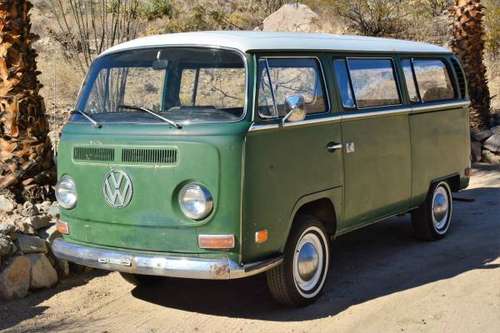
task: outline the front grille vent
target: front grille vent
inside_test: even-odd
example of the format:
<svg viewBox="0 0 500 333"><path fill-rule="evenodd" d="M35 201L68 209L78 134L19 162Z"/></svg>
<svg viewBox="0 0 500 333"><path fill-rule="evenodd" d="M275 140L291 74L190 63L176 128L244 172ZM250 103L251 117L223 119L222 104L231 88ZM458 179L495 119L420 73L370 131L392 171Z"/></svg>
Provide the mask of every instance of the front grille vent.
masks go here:
<svg viewBox="0 0 500 333"><path fill-rule="evenodd" d="M178 155L177 149L173 148L160 149L146 148L127 148L122 150L122 162L133 163L143 163L166 164L176 164Z"/></svg>
<svg viewBox="0 0 500 333"><path fill-rule="evenodd" d="M102 162L109 161L114 161L115 154L114 149L110 148L85 147L74 147L73 156L74 160L87 161L98 161Z"/></svg>
<svg viewBox="0 0 500 333"><path fill-rule="evenodd" d="M457 76L458 84L460 92L461 98L465 98L466 92L466 83L463 70L462 69L457 59L451 57L451 61L453 65L455 72Z"/></svg>

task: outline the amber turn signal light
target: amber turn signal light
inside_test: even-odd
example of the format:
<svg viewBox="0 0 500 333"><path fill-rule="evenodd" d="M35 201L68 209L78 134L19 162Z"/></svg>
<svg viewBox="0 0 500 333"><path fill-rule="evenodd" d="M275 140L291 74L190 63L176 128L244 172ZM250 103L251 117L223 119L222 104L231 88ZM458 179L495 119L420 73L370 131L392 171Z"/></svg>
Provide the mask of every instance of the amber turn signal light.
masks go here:
<svg viewBox="0 0 500 333"><path fill-rule="evenodd" d="M57 219L56 225L57 231L62 234L65 235L69 234L69 225L65 222L58 220Z"/></svg>
<svg viewBox="0 0 500 333"><path fill-rule="evenodd" d="M235 239L234 235L198 235L198 241L199 247L205 249L231 249L235 247Z"/></svg>
<svg viewBox="0 0 500 333"><path fill-rule="evenodd" d="M262 229L264 230L257 231L255 234L255 241L257 244L261 244L266 242L268 239L268 230L266 229Z"/></svg>

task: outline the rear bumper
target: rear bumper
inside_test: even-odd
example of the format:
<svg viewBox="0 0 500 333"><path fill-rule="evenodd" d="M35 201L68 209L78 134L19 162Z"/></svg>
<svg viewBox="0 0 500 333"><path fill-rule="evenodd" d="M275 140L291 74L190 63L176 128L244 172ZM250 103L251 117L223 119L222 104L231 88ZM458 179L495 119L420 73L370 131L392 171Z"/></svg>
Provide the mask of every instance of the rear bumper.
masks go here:
<svg viewBox="0 0 500 333"><path fill-rule="evenodd" d="M56 239L52 245L52 251L57 258L67 260L85 266L106 270L137 274L184 278L203 279L214 279L218 280L242 278L260 273L279 265L282 261L282 256L250 264L241 265L225 257L210 259L195 257L182 257L166 255L155 253L147 253L131 251L99 248L67 242L62 239Z"/></svg>

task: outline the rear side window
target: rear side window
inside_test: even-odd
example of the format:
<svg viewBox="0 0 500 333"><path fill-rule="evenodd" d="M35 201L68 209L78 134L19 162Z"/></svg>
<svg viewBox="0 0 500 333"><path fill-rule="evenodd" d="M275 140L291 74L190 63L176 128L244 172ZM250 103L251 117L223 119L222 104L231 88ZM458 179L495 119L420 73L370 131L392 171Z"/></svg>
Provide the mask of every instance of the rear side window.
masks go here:
<svg viewBox="0 0 500 333"><path fill-rule="evenodd" d="M358 108L375 107L395 105L400 104L400 100L397 83L395 77L392 60L388 59L349 59L348 62L350 75L356 104Z"/></svg>
<svg viewBox="0 0 500 333"><path fill-rule="evenodd" d="M437 101L442 100L453 99L456 95L454 89L447 66L445 64L442 60L426 59L414 59L413 62L414 70L420 95L423 102Z"/></svg>
<svg viewBox="0 0 500 333"><path fill-rule="evenodd" d="M261 58L259 61L259 80L258 107L259 115L263 118L272 118L283 117L286 113L285 101L287 97L294 95L300 95L304 98L306 114L311 114L320 113L328 111L327 104L325 98L323 80L318 60L314 58Z"/></svg>

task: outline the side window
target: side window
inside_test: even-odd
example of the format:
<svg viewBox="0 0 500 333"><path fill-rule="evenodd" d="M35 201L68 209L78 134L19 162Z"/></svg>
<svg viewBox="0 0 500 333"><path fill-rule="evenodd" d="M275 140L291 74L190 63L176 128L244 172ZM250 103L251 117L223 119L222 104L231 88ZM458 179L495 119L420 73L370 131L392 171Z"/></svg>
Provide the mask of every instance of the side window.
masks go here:
<svg viewBox="0 0 500 333"><path fill-rule="evenodd" d="M268 118L283 117L287 112L285 106L286 98L293 95L300 95L304 98L306 114L322 113L328 110L324 90L323 79L318 60L311 58L261 58L259 61L258 78L259 76L258 110L259 114L262 118Z"/></svg>
<svg viewBox="0 0 500 333"><path fill-rule="evenodd" d="M355 106L354 100L350 84L346 60L344 59L335 59L335 68L336 76L341 96L342 102L344 108L354 108Z"/></svg>
<svg viewBox="0 0 500 333"><path fill-rule="evenodd" d="M348 62L350 75L356 104L358 108L375 107L397 105L401 103L396 80L392 60L388 59L349 59Z"/></svg>
<svg viewBox="0 0 500 333"><path fill-rule="evenodd" d="M414 59L413 64L418 87L422 101L425 102L453 99L456 95L453 86L447 67L443 61L431 59Z"/></svg>
<svg viewBox="0 0 500 333"><path fill-rule="evenodd" d="M419 102L419 98L417 89L414 76L411 60L409 59L403 59L401 62L402 67L403 71L410 102L415 103Z"/></svg>

